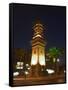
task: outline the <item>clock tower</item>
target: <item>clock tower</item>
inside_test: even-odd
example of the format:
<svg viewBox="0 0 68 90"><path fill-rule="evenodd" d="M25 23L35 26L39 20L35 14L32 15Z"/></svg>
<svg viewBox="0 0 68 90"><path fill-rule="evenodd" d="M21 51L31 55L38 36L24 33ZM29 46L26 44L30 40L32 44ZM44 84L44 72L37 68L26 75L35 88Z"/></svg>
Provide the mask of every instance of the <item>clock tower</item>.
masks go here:
<svg viewBox="0 0 68 90"><path fill-rule="evenodd" d="M43 35L44 27L42 23L41 23L39 19L37 20L36 21L33 27L33 32L34 32L31 43L32 47L32 51L31 62L31 70L32 76L40 76L41 73L40 73L43 68L43 66L44 68L46 64L45 55L45 49L46 43L43 36L45 35Z"/></svg>

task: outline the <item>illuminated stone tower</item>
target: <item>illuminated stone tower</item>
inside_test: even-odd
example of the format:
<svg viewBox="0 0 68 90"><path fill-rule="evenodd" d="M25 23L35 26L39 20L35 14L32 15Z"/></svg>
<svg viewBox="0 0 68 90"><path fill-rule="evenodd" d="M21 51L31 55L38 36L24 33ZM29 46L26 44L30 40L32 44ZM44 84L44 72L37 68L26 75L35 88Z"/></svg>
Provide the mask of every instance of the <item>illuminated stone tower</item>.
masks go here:
<svg viewBox="0 0 68 90"><path fill-rule="evenodd" d="M40 74L40 72L43 66L44 67L46 65L45 56L45 48L46 42L44 40L43 33L44 27L42 23L41 24L40 20L36 20L35 25L34 23L33 29L34 33L32 39L32 44L31 42L32 46L32 52L31 63L32 71L32 75L37 76L41 75Z"/></svg>

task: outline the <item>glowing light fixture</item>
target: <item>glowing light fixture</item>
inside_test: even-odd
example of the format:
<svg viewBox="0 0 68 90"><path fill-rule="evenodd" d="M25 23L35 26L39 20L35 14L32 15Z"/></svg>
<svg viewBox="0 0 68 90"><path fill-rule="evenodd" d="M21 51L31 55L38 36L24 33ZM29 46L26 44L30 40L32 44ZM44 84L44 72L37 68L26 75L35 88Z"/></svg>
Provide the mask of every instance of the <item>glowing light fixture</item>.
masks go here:
<svg viewBox="0 0 68 90"><path fill-rule="evenodd" d="M58 62L61 60L58 58L57 61Z"/></svg>
<svg viewBox="0 0 68 90"><path fill-rule="evenodd" d="M26 68L29 70L30 70L30 67Z"/></svg>
<svg viewBox="0 0 68 90"><path fill-rule="evenodd" d="M26 64L26 67L30 66L28 65L30 64Z"/></svg>
<svg viewBox="0 0 68 90"><path fill-rule="evenodd" d="M45 70L49 73L47 74L53 74L55 71L51 69L47 69Z"/></svg>
<svg viewBox="0 0 68 90"><path fill-rule="evenodd" d="M14 71L13 76L18 76L19 74L19 72L15 72Z"/></svg>
<svg viewBox="0 0 68 90"><path fill-rule="evenodd" d="M28 75L30 73L27 71L25 71L25 74Z"/></svg>

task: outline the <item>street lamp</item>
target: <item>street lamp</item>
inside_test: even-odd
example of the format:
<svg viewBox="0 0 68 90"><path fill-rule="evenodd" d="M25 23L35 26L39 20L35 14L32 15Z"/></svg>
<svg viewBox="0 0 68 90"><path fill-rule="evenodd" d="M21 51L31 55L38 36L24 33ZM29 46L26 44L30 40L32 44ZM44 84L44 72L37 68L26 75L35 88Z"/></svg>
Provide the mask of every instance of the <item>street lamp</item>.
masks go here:
<svg viewBox="0 0 68 90"><path fill-rule="evenodd" d="M28 71L25 71L25 74L28 75L29 74Z"/></svg>
<svg viewBox="0 0 68 90"><path fill-rule="evenodd" d="M61 60L58 58L57 61L58 62Z"/></svg>
<svg viewBox="0 0 68 90"><path fill-rule="evenodd" d="M26 68L29 70L30 70L30 67Z"/></svg>
<svg viewBox="0 0 68 90"><path fill-rule="evenodd" d="M25 80L26 78L29 73L28 71L25 71Z"/></svg>
<svg viewBox="0 0 68 90"><path fill-rule="evenodd" d="M59 71L59 65L60 59L58 57L57 62L57 75Z"/></svg>
<svg viewBox="0 0 68 90"><path fill-rule="evenodd" d="M30 66L28 65L30 64L26 64L26 67Z"/></svg>

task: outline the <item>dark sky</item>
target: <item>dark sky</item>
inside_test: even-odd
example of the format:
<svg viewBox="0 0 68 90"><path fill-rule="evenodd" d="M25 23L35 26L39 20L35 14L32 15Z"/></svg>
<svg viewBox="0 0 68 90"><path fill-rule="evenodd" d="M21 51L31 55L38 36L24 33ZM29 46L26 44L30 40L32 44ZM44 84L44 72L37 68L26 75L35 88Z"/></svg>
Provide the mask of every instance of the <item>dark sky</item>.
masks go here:
<svg viewBox="0 0 68 90"><path fill-rule="evenodd" d="M42 23L43 23L45 27L44 34L45 39L46 37L47 44L46 49L51 48L49 47L53 47L55 46L61 48L65 48L65 41L66 37L65 39L66 35L65 37L66 30L65 32L66 28L66 13L65 9L66 9L65 7L61 7L49 6L42 6L38 5L40 6L30 5L14 4L13 15L14 21L13 26L14 24L14 30L13 28L14 34L14 48L31 48L30 42L32 38L32 33L33 35L32 28L33 24L38 17L39 17Z"/></svg>

